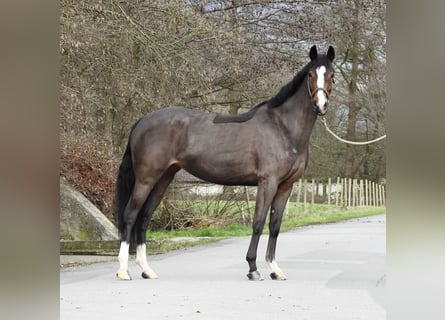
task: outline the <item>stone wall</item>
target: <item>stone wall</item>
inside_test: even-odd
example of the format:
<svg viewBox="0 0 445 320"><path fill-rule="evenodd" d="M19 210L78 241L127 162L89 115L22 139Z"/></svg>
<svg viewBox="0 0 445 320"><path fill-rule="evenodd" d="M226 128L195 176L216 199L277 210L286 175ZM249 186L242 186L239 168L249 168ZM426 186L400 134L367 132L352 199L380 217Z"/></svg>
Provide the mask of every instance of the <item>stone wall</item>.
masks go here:
<svg viewBox="0 0 445 320"><path fill-rule="evenodd" d="M118 240L118 231L111 221L84 196L79 192L70 187L61 177L60 184L60 240L68 241L73 240L91 241L92 240Z"/></svg>

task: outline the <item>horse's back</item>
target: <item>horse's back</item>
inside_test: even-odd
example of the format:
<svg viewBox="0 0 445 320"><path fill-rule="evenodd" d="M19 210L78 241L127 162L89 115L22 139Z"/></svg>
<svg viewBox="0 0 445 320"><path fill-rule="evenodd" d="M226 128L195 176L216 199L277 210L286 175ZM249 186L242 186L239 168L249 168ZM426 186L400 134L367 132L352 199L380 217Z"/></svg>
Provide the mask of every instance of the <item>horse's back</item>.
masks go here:
<svg viewBox="0 0 445 320"><path fill-rule="evenodd" d="M160 140L163 137L167 138L172 132L177 132L185 129L190 122L190 118L195 118L201 116L205 116L205 113L195 110L189 109L182 107L170 107L162 109L147 114L139 120L133 132L132 137L133 140L138 140L142 136L150 136Z"/></svg>
<svg viewBox="0 0 445 320"><path fill-rule="evenodd" d="M205 116L206 113L196 110L186 108L178 106L173 106L162 109L148 113L140 119L140 125L146 129L150 127L154 127L162 125L168 125L174 122L174 121L185 120L185 121L190 118L200 116Z"/></svg>

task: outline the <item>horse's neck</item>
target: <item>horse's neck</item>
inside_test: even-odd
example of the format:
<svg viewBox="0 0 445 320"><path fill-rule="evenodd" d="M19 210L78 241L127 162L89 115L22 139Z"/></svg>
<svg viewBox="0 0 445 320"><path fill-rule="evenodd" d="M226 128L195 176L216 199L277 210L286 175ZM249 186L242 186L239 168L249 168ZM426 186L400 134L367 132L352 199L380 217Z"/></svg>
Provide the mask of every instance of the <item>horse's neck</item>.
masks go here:
<svg viewBox="0 0 445 320"><path fill-rule="evenodd" d="M292 145L298 146L307 147L311 133L315 123L317 116L313 109L313 103L303 85L300 89L281 106L277 108L282 125L285 127L288 137L291 141Z"/></svg>

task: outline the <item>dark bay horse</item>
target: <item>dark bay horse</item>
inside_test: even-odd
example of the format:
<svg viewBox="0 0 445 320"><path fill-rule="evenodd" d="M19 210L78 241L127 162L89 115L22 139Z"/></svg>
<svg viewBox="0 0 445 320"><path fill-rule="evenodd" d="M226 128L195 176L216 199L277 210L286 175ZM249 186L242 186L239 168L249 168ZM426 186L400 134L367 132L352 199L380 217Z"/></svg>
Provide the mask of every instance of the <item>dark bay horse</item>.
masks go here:
<svg viewBox="0 0 445 320"><path fill-rule="evenodd" d="M271 279L287 279L275 260L275 250L284 208L292 190L293 183L301 177L307 165L309 139L317 117L326 113L328 100L332 89L334 49L330 46L326 54L319 54L313 45L309 52L310 62L287 84L275 96L242 115L217 115L179 107L170 107L146 115L137 121L131 131L128 143L119 170L116 189L115 216L121 238L119 257L120 267L117 273L117 278L129 280L128 263L130 243L136 247L136 261L142 269L142 278L157 278L156 274L148 265L146 255L146 233L151 217L176 173L182 169L203 180L218 184L257 186L256 206L253 221L253 232L246 258L250 268L247 277L251 280L264 280L256 265L258 242L264 226L268 209L270 208L269 238L266 259L272 270Z"/></svg>

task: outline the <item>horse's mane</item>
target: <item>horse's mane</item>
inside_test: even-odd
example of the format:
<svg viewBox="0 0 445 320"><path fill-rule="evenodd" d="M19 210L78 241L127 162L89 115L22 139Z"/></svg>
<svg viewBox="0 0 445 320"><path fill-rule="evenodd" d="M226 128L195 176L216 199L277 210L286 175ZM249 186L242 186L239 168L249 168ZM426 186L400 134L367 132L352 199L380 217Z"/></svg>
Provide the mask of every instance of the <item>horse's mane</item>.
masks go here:
<svg viewBox="0 0 445 320"><path fill-rule="evenodd" d="M310 62L305 66L297 73L291 81L281 88L279 92L273 97L268 100L264 101L245 113L237 115L216 115L212 123L223 123L244 122L250 120L255 114L260 107L275 108L280 106L298 90L306 76L312 64Z"/></svg>
<svg viewBox="0 0 445 320"><path fill-rule="evenodd" d="M282 87L278 93L275 96L268 100L268 107L271 108L279 107L281 105L297 91L303 82L312 64L309 62L303 69L299 71L289 83Z"/></svg>

